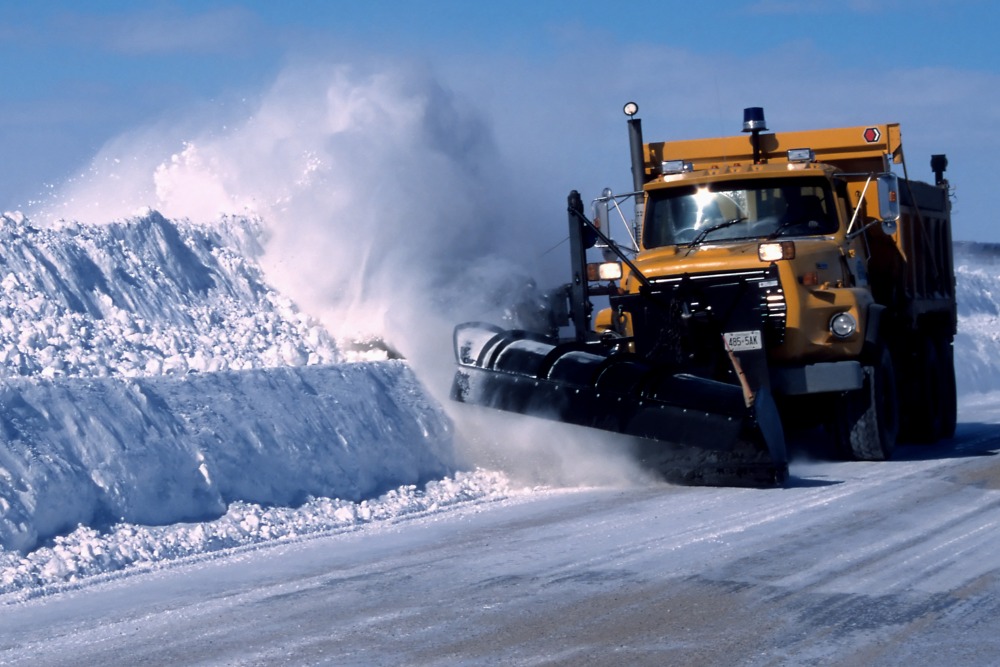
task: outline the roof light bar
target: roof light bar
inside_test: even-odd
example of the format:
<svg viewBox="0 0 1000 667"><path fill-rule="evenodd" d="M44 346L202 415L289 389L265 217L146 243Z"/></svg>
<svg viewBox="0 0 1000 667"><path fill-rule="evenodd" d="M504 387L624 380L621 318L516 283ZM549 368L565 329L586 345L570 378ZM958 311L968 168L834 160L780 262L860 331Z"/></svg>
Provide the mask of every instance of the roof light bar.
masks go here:
<svg viewBox="0 0 1000 667"><path fill-rule="evenodd" d="M661 170L663 174L674 174L694 171L693 170L693 163L681 160L672 160L668 161L663 161L661 165Z"/></svg>
<svg viewBox="0 0 1000 667"><path fill-rule="evenodd" d="M759 132L768 130L764 116L764 109L761 107L750 107L744 109L744 113L743 132Z"/></svg>
<svg viewBox="0 0 1000 667"><path fill-rule="evenodd" d="M787 158L789 162L815 162L815 153L813 149L809 148L796 148L787 150Z"/></svg>

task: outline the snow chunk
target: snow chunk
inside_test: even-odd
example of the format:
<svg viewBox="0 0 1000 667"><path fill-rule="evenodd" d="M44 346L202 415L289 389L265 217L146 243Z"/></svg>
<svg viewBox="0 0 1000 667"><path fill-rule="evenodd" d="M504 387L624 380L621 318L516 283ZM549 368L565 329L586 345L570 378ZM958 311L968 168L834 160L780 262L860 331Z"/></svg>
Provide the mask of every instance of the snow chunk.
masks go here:
<svg viewBox="0 0 1000 667"><path fill-rule="evenodd" d="M276 540L287 541L349 531L367 523L396 521L445 511L460 506L501 500L521 493L510 488L509 480L501 473L476 469L424 485L403 485L376 498L359 502L333 498L310 498L300 507L266 507L255 503L234 502L224 514L213 521L156 527L119 523L102 532L82 525L67 535L54 538L51 544L26 555L0 551L0 594L26 599L84 578L118 572L133 572L163 567L173 561L240 547L245 548Z"/></svg>
<svg viewBox="0 0 1000 667"><path fill-rule="evenodd" d="M248 218L222 218L213 226L196 226L188 222L169 221L152 210L142 217L100 226L75 223L58 230L32 228L22 216L0 216L0 263L6 272L0 280L0 377L65 375L76 377L140 376L331 363L343 361L334 341L323 328L270 287L253 258L262 251L256 238L261 232L259 221Z"/></svg>

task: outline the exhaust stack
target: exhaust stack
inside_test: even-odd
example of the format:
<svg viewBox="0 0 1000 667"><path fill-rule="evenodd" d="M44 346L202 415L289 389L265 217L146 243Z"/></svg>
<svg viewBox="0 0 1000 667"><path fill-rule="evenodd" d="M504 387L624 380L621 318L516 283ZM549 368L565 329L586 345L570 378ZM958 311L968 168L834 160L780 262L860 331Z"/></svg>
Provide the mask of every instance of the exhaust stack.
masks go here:
<svg viewBox="0 0 1000 667"><path fill-rule="evenodd" d="M633 181L633 192L642 192L645 180L645 165L641 119L634 117L638 110L638 105L633 102L627 102L623 109L624 113L629 116L628 124L629 140ZM638 229L643 217L644 209L643 197L636 195L635 200L635 224Z"/></svg>

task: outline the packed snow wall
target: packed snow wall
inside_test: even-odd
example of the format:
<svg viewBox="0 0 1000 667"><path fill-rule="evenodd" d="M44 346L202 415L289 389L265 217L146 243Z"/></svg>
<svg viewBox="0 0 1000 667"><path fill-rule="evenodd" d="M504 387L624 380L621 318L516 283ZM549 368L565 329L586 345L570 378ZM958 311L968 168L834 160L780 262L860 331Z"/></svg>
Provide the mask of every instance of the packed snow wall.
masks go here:
<svg viewBox="0 0 1000 667"><path fill-rule="evenodd" d="M98 226L71 225L59 230L36 229L20 216L0 216L0 549L30 550L44 540L82 525L101 527L117 522L161 524L219 516L233 500L291 506L315 495L359 500L395 487L440 477L454 469L450 422L403 361L346 363L325 329L268 286L253 259L258 250L253 219L226 219L207 227L175 222L152 213L133 220Z"/></svg>
<svg viewBox="0 0 1000 667"><path fill-rule="evenodd" d="M440 408L427 399L405 362L380 362L192 374L183 377L26 379L6 380L0 389L0 547L27 551L44 538L71 530L80 524L101 527L120 521L154 525L221 516L229 502L239 500L269 505L297 505L312 496L360 500L402 485L440 478L450 472L450 427Z"/></svg>
<svg viewBox="0 0 1000 667"><path fill-rule="evenodd" d="M960 394L992 392L1000 389L1000 276L1000 244L960 242L955 244L956 290L958 313L958 331L955 342L955 358L957 387Z"/></svg>

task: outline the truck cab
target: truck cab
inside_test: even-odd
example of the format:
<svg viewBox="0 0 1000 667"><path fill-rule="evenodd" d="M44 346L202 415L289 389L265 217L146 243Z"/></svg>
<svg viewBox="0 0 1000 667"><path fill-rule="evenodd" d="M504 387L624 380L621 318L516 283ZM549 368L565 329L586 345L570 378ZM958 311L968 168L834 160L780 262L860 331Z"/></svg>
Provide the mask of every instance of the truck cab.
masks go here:
<svg viewBox="0 0 1000 667"><path fill-rule="evenodd" d="M627 106L634 192L620 196L607 191L597 199L594 219L586 217L580 192L570 191L567 204L571 274L569 283L545 292L538 325L522 322L511 330L480 321L458 324L453 334L457 365L451 396L456 401L623 434L640 459L661 471L683 459L686 479L747 479L757 483L782 483L788 473L785 429L808 419L827 427L839 451L847 458L876 461L891 458L897 438L932 441L950 436L955 428L955 391L952 344L957 320L951 247L949 185L944 178L945 156L933 157L934 184L909 179L897 123L786 133L768 133L760 107L744 111L744 135L707 139L644 143L635 103ZM619 245L607 235L611 206L634 196L637 205L630 250ZM607 298L608 306L593 316L593 297ZM602 250L603 262L588 262L594 246Z"/></svg>
<svg viewBox="0 0 1000 667"><path fill-rule="evenodd" d="M782 403L801 413L805 397L817 396L828 405L831 399L863 391L874 369L890 376L879 384L890 385L902 401L886 408L906 434L919 434L926 425L902 424L901 409L918 414L942 412L932 402L955 403L951 345L955 330L954 292L947 185L902 181L890 170L895 163L904 165L899 125L891 124L765 135L762 109L748 109L750 136L642 144L641 170L642 199L638 253L627 265L609 307L596 315L595 330L601 335L621 338L633 353L672 369L733 383L741 372L731 353L760 349L766 354L768 388ZM954 407L946 407L933 428L938 438L954 430ZM756 302L755 312L739 313L741 303ZM940 387L936 390L916 391L913 384ZM930 377L908 369L929 367Z"/></svg>

